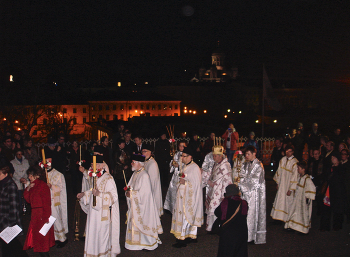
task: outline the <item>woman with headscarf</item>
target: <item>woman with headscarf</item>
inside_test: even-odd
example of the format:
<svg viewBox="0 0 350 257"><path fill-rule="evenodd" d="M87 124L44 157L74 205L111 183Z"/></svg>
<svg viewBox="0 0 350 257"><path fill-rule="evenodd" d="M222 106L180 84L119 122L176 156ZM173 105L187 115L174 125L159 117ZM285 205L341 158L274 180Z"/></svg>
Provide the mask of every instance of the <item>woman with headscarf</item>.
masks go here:
<svg viewBox="0 0 350 257"><path fill-rule="evenodd" d="M226 187L225 197L221 203L216 209L214 213L220 220L220 237L219 242L218 257L243 257L248 256L247 242L248 238L247 218L248 206L247 202L241 198L238 186L234 184L231 184Z"/></svg>

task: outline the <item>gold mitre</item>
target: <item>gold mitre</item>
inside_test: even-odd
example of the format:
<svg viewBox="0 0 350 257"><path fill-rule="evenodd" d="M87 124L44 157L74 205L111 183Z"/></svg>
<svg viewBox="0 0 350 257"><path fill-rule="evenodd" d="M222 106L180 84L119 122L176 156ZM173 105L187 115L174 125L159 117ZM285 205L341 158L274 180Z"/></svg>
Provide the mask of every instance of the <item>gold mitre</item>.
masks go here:
<svg viewBox="0 0 350 257"><path fill-rule="evenodd" d="M223 155L224 153L224 147L220 145L214 145L212 149L213 154L219 155Z"/></svg>

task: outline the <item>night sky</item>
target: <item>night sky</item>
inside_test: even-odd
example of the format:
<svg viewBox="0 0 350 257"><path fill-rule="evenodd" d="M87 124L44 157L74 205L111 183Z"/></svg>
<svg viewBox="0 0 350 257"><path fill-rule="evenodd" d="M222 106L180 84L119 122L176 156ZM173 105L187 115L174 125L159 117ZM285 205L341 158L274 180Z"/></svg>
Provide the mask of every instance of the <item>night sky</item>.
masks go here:
<svg viewBox="0 0 350 257"><path fill-rule="evenodd" d="M287 86L307 86L312 83L350 80L350 1L308 0L303 1L291 0L245 0L213 1L209 0L193 1L156 0L152 1L83 0L57 1L1 1L0 16L0 67L2 74L14 71L28 81L57 81L58 86L93 86L116 85L117 81L124 79L136 79L165 82L176 82L188 77L193 77L200 66L209 67L211 54L219 40L221 48L226 52L229 65L237 65L243 83L254 86L261 85L263 62L274 87Z"/></svg>

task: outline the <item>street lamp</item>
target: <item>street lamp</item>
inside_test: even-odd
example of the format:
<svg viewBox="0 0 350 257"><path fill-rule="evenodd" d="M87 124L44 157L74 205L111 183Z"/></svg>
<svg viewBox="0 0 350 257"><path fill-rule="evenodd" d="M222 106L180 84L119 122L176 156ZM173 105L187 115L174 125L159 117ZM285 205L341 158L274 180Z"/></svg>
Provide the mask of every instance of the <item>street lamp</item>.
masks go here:
<svg viewBox="0 0 350 257"><path fill-rule="evenodd" d="M204 110L204 113L207 113L207 110Z"/></svg>
<svg viewBox="0 0 350 257"><path fill-rule="evenodd" d="M193 114L196 114L196 111L194 109Z"/></svg>
<svg viewBox="0 0 350 257"><path fill-rule="evenodd" d="M227 118L227 115L224 115L224 118Z"/></svg>

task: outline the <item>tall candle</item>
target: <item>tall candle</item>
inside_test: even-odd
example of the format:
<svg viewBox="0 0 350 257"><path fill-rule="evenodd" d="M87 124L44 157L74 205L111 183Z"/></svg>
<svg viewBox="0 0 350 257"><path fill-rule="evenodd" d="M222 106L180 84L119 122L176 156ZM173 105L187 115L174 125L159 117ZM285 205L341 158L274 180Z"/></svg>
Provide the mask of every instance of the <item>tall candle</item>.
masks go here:
<svg viewBox="0 0 350 257"><path fill-rule="evenodd" d="M80 146L80 163L81 161L81 144Z"/></svg>
<svg viewBox="0 0 350 257"><path fill-rule="evenodd" d="M43 163L46 164L45 153L43 148L42 150L42 155Z"/></svg>
<svg viewBox="0 0 350 257"><path fill-rule="evenodd" d="M93 156L93 172L96 173L96 156Z"/></svg>

